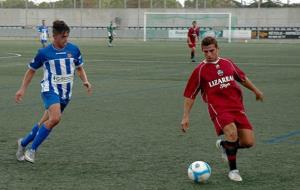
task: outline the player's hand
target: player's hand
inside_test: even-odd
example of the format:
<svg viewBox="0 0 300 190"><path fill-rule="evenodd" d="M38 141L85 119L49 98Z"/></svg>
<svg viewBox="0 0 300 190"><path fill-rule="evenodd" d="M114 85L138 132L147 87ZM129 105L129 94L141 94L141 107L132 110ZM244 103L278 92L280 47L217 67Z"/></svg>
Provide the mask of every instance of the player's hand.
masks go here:
<svg viewBox="0 0 300 190"><path fill-rule="evenodd" d="M187 117L183 117L182 121L181 122L181 131L185 133L185 131L186 133L189 127L189 118Z"/></svg>
<svg viewBox="0 0 300 190"><path fill-rule="evenodd" d="M91 95L92 93L92 85L87 81L88 82L84 82L83 85L84 86L86 87L88 95Z"/></svg>
<svg viewBox="0 0 300 190"><path fill-rule="evenodd" d="M16 92L15 97L15 102L17 103L21 103L23 97L25 93L25 90L24 89L20 89Z"/></svg>
<svg viewBox="0 0 300 190"><path fill-rule="evenodd" d="M257 102L258 101L259 101L263 102L264 98L264 96L262 92L260 91L256 91L258 92L255 92Z"/></svg>

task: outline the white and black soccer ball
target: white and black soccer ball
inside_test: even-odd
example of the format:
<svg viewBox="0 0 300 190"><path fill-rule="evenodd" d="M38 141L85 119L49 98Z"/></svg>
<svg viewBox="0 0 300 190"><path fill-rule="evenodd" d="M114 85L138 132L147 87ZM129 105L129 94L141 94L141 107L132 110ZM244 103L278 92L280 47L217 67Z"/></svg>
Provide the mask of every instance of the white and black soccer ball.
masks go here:
<svg viewBox="0 0 300 190"><path fill-rule="evenodd" d="M190 165L188 169L188 177L192 180L197 183L202 183L206 182L209 178L211 174L211 168L206 162L202 161L196 161L191 164Z"/></svg>

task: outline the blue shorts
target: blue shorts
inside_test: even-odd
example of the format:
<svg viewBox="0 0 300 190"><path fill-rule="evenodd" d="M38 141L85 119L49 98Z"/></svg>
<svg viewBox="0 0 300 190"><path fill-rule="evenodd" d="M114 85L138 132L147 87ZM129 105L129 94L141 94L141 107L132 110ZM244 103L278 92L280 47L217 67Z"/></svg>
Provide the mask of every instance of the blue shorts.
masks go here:
<svg viewBox="0 0 300 190"><path fill-rule="evenodd" d="M70 100L68 99L62 99L60 96L53 92L42 92L41 95L44 103L45 109L48 109L51 105L55 104L60 103L61 111L62 113L68 104Z"/></svg>

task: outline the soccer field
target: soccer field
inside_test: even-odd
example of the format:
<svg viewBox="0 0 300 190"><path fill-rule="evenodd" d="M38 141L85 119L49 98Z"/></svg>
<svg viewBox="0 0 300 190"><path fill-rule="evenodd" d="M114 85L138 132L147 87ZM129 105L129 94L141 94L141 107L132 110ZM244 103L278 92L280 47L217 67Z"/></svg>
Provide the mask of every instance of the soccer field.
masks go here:
<svg viewBox="0 0 300 190"><path fill-rule="evenodd" d="M80 46L84 59L86 70L94 89L92 96L88 96L77 76L75 80L73 98L63 115L62 121L38 150L36 163L18 162L15 157L17 139L25 135L40 118L44 110L40 95L40 82L42 75L42 69L39 70L30 85L23 101L19 106L14 103L14 96L20 85L28 63L32 59L40 45L37 41L25 40L0 40L0 87L1 91L0 106L1 129L0 138L0 189L41 189L86 190L90 189L131 190L175 190L206 189L229 190L236 189L250 190L300 189L300 127L300 78L300 45L290 43L260 43L256 42L242 43L220 43L222 57L231 57L265 95L265 103L256 102L253 94L243 87L245 104L248 115L255 128L256 146L248 150L239 150L238 155L238 166L244 181L240 183L231 182L227 176L228 166L221 161L220 153L215 147L216 135L205 106L199 96L192 110L190 131L183 135L179 129L182 115L183 101L183 92L187 79L196 64L190 63L189 52L185 42L146 42L127 40L115 40L114 47L108 48L105 41L97 40L78 40L74 42ZM212 174L207 184L195 184L187 178L187 169L189 164L197 160L207 161L212 169ZM203 59L199 55L198 47L198 60Z"/></svg>

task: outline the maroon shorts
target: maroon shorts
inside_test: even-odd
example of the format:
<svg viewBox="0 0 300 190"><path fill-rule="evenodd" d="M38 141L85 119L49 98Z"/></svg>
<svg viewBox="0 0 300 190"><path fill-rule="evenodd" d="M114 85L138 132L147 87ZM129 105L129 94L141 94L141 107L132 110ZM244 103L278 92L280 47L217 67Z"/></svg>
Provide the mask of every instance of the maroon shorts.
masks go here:
<svg viewBox="0 0 300 190"><path fill-rule="evenodd" d="M192 48L196 47L196 43L193 43L189 44L188 42L188 47L191 48Z"/></svg>
<svg viewBox="0 0 300 190"><path fill-rule="evenodd" d="M217 135L222 135L223 133L223 128L227 125L234 122L238 129L248 129L252 130L253 129L251 124L246 115L245 112L241 111L237 111L235 112L226 112L216 116L216 117L212 119Z"/></svg>

